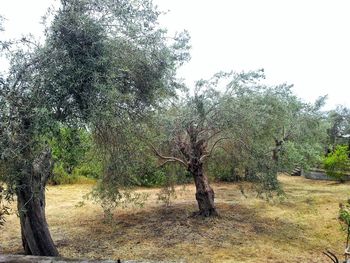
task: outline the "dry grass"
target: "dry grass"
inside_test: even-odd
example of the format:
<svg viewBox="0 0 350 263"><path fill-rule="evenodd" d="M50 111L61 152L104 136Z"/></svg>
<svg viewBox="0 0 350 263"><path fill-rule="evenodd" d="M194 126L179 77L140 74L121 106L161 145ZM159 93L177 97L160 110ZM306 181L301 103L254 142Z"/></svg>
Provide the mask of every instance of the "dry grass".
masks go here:
<svg viewBox="0 0 350 263"><path fill-rule="evenodd" d="M347 199L349 192L349 184L339 184L330 182L312 181L298 177L280 176L288 197L285 201L269 203L253 197L253 193L247 194L252 196L248 198L243 197L237 185L231 184L215 184L216 202L221 217L208 219L190 217L196 209L193 186L187 186L184 192L178 189L178 197L168 209L156 202L157 189L143 189L139 191L148 192L150 196L143 209L130 208L117 210L112 223L103 223L103 212L98 205L88 203L82 207L76 207L82 196L92 188L88 185L76 185L49 187L47 193L47 217L53 238L62 256L77 258L90 258L174 260L192 262L329 262L321 252L328 248L340 255L343 250L345 234L341 232L337 219L338 203ZM0 235L0 253L22 253L18 218L13 215L7 218L7 222Z"/></svg>

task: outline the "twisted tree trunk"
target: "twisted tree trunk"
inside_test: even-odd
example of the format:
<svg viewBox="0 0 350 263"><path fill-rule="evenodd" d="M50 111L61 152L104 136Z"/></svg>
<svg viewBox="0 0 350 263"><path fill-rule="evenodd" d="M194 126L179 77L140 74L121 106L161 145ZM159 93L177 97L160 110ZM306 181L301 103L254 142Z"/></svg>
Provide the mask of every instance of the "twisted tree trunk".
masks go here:
<svg viewBox="0 0 350 263"><path fill-rule="evenodd" d="M194 179L195 184L196 188L196 194L195 194L199 209L199 215L207 217L212 216L217 216L218 214L216 210L216 208L214 204L214 192L212 188L210 187L207 176L203 173L203 168L201 163L197 166L191 168L190 171Z"/></svg>
<svg viewBox="0 0 350 263"><path fill-rule="evenodd" d="M207 150L207 146L209 138L198 138L200 133L203 129L196 127L191 123L186 130L188 138L184 139L178 136L177 141L177 147L184 157L165 156L158 152L156 148L151 143L151 146L155 154L163 160L165 160L162 165L168 162L177 162L184 166L194 179L196 190L195 196L198 204L199 210L198 214L206 217L219 215L214 204L214 192L209 184L208 179L203 170L203 162L205 158L209 157L216 143L222 139L216 141L209 152Z"/></svg>
<svg viewBox="0 0 350 263"><path fill-rule="evenodd" d="M187 128L187 133L189 136L189 142L188 146L182 149L183 154L188 157L188 166L187 170L192 174L196 188L196 198L198 205L199 210L198 214L205 217L214 216L218 216L214 203L214 193L213 189L209 185L208 177L204 174L203 165L204 156L208 155L207 154L207 149L208 139L199 139L199 129L191 125Z"/></svg>
<svg viewBox="0 0 350 263"><path fill-rule="evenodd" d="M45 188L47 181L51 174L53 166L51 158L51 153L49 150L45 150L34 162L23 170L26 171L17 190L17 204L19 213L21 229L22 241L23 247L27 255L54 256L58 256L59 254L51 237L45 215Z"/></svg>
<svg viewBox="0 0 350 263"><path fill-rule="evenodd" d="M192 129L188 129L188 133L190 136L190 154L188 154L189 158L188 166L188 170L191 174L193 176L196 188L196 199L198 204L199 210L199 215L207 217L212 216L218 216L214 203L214 193L213 189L209 185L208 179L203 170L203 163L202 159L206 152L206 148L207 142L204 140L197 140L199 134Z"/></svg>

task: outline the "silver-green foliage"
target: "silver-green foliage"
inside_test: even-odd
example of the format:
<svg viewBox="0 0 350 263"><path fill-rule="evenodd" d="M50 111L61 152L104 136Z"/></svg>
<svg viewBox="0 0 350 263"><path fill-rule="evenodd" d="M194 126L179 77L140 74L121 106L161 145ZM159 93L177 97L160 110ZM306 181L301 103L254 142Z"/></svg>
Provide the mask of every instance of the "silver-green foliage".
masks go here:
<svg viewBox="0 0 350 263"><path fill-rule="evenodd" d="M111 122L113 129L107 132L114 132L117 126L116 134L126 134L128 129L122 124L135 122L165 97L174 95L176 90L181 86L176 79L175 73L178 66L188 59L189 38L186 32L179 34L170 41L165 30L159 27L157 20L159 13L150 1L74 0L62 0L60 7L49 14L48 24L45 33L46 39L44 43L38 43L29 38L24 38L19 41L3 43L2 51L10 60L11 65L7 75L2 77L0 83L0 141L1 157L0 162L1 170L0 181L5 182L7 187L2 193L13 195L22 184L30 184L30 175L28 170L38 154L48 147L48 143L62 126L77 128L83 127L94 133L106 123ZM123 141L118 141L120 147L111 146L114 151L109 150L110 142L100 146L102 153L112 153L116 156L107 155L105 159L111 162L105 164L106 177L113 168L114 161L122 159L127 160L130 156L126 148L134 143L126 143L130 137L124 136Z"/></svg>

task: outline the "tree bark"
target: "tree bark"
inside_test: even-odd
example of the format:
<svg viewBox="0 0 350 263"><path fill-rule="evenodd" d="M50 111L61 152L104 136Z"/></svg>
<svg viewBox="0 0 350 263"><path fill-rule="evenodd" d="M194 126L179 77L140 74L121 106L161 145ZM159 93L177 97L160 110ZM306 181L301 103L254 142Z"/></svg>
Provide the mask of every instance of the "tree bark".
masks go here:
<svg viewBox="0 0 350 263"><path fill-rule="evenodd" d="M23 171L26 171L17 190L17 203L20 220L23 249L27 255L49 256L58 256L59 254L57 249L51 237L45 215L45 187L48 179L51 174L53 165L51 158L51 154L49 150L45 150L38 158L34 160L33 164L23 169Z"/></svg>
<svg viewBox="0 0 350 263"><path fill-rule="evenodd" d="M204 174L203 169L203 165L200 163L196 164L194 164L190 165L189 170L192 175L193 176L196 188L196 192L195 196L198 204L199 210L199 215L206 217L212 216L216 216L219 214L218 213L214 204L214 197L215 197L213 189L210 187L207 176Z"/></svg>

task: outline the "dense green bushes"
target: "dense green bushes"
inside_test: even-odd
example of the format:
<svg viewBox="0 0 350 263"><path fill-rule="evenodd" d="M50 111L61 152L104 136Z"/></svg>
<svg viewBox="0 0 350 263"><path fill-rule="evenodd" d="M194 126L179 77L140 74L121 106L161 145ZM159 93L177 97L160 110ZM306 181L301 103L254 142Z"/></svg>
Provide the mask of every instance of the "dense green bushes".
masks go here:
<svg viewBox="0 0 350 263"><path fill-rule="evenodd" d="M349 151L348 146L340 145L338 145L333 152L328 155L328 156L324 158L323 162L327 175L328 175L341 181L343 180L346 175L350 174L350 166Z"/></svg>
<svg viewBox="0 0 350 263"><path fill-rule="evenodd" d="M83 164L83 165L76 168L75 168L71 174L67 173L62 164L60 163L59 163L55 165L53 172L53 177L51 178L49 183L54 185L71 184L87 184L94 183L96 182L96 178L101 174L97 171L98 167L91 165Z"/></svg>
<svg viewBox="0 0 350 263"><path fill-rule="evenodd" d="M146 172L141 172L137 177L137 181L139 186L144 186L148 187L157 186L163 186L167 185L171 181L176 184L180 184L192 182L192 178L190 177L189 173L185 171L179 166L165 165L167 166L160 167L154 166L152 170L150 169Z"/></svg>
<svg viewBox="0 0 350 263"><path fill-rule="evenodd" d="M79 128L61 127L55 137L49 141L52 151L55 164L52 177L49 183L54 185L82 183L92 183L102 178L104 170L101 154L93 142L93 137L90 131ZM143 157L141 161L133 166L133 171L134 175L132 180L130 180L129 185L134 186L144 186L148 187L155 186L161 186L166 185L170 176L175 183L181 183L188 182L193 178L189 178L188 174L179 167L168 165L159 167L153 154L145 150L142 153Z"/></svg>
<svg viewBox="0 0 350 263"><path fill-rule="evenodd" d="M208 175L211 180L229 182L235 182L239 180L240 176L238 175L237 168L231 155L223 150L219 149L218 149L207 164L207 169Z"/></svg>
<svg viewBox="0 0 350 263"><path fill-rule="evenodd" d="M53 158L55 162L53 173L53 177L51 178L49 183L56 185L61 184L86 183L91 183L100 177L102 169L100 161L96 155L91 135L87 130L81 128L61 127L55 136L48 141L52 149Z"/></svg>

